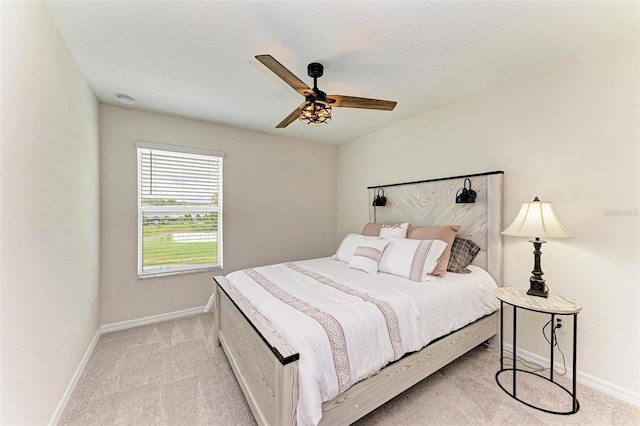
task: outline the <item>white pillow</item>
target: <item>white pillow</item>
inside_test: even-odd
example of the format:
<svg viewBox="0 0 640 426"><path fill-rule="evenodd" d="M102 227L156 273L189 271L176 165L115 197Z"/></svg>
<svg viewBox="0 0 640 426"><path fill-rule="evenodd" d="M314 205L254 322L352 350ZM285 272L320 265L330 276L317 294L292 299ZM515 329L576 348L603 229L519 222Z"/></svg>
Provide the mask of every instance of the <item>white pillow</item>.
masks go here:
<svg viewBox="0 0 640 426"><path fill-rule="evenodd" d="M337 260L349 263L352 259L354 253L357 247L362 243L371 240L378 239L378 237L369 236L365 236L360 234L351 234L346 235L343 239L336 253L333 257Z"/></svg>
<svg viewBox="0 0 640 426"><path fill-rule="evenodd" d="M402 223L400 224L383 224L380 230L379 237L384 238L393 237L406 238L407 232L410 223Z"/></svg>
<svg viewBox="0 0 640 426"><path fill-rule="evenodd" d="M386 246L388 245L389 241L384 239L375 239L377 240L363 241L355 250L353 256L348 266L349 268L361 270L371 274L374 274L378 272L378 264Z"/></svg>
<svg viewBox="0 0 640 426"><path fill-rule="evenodd" d="M426 281L432 279L429 274L433 271L437 264L439 258L447 246L446 242L439 240L418 240L399 238L390 238L388 246L385 249L379 262L378 268L380 272L384 272L403 277L416 281Z"/></svg>

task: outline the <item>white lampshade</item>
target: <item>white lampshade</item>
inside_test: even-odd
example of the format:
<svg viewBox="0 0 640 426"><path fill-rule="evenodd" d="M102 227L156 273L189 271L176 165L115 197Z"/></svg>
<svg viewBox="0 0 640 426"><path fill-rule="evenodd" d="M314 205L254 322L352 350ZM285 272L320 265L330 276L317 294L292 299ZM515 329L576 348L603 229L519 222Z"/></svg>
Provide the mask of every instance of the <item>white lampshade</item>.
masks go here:
<svg viewBox="0 0 640 426"><path fill-rule="evenodd" d="M574 238L562 225L556 215L549 201L539 201L537 196L533 202L523 203L519 213L511 225L501 233L505 235L538 238Z"/></svg>

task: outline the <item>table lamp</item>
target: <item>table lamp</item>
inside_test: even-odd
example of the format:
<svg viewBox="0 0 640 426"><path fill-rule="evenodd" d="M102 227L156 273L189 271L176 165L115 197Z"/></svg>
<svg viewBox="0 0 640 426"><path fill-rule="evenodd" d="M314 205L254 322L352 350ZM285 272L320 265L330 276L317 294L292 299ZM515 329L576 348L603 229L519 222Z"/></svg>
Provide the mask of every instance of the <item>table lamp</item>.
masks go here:
<svg viewBox="0 0 640 426"><path fill-rule="evenodd" d="M541 269L541 245L547 242L539 238L573 238L560 222L553 209L550 202L541 201L536 196L533 202L523 203L520 211L512 224L501 233L505 235L536 238L530 241L534 246L534 267L530 281L530 287L526 294L541 297L547 297L548 291L545 281L542 277L543 273Z"/></svg>

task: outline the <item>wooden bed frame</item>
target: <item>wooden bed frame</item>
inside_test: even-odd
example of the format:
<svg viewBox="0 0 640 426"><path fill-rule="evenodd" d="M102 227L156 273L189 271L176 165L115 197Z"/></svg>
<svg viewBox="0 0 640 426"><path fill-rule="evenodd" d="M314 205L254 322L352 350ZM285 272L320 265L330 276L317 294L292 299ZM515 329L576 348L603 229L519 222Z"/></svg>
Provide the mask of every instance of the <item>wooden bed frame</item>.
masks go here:
<svg viewBox="0 0 640 426"><path fill-rule="evenodd" d="M258 425L296 425L296 412L298 396L298 351L221 276L215 277L214 330L217 345L221 344ZM485 268L500 286L502 281L501 229L502 223L502 172L486 173L402 184L368 187L372 195L380 186L385 188L390 213L395 220L409 221L413 226L424 225L464 224L457 235L471 238L483 248L476 263ZM323 403L321 425L348 425L375 409L465 353L497 334L498 312L494 312L450 334L432 342L421 350L408 355L382 369L378 374L355 384L332 400ZM468 177L478 195L474 205L455 204L455 188L461 188ZM373 222L385 216L373 208L370 215ZM416 194L428 194L419 199L429 201L416 204ZM407 219L406 210L413 212Z"/></svg>

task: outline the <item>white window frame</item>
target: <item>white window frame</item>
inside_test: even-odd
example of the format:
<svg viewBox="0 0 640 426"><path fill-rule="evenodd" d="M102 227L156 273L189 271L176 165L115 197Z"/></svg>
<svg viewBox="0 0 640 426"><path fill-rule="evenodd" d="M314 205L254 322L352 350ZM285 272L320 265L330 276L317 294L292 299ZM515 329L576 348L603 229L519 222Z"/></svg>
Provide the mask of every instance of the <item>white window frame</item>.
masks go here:
<svg viewBox="0 0 640 426"><path fill-rule="evenodd" d="M168 145L141 141L136 141L138 204L138 279L203 272L213 270L219 270L223 268L223 163L224 153L216 151L188 147ZM218 195L217 206L212 205L208 206L159 206L147 205L143 204L142 187L141 156L142 150L165 151L214 157L219 158L218 173ZM217 228L217 264L204 264L192 266L184 265L144 267L143 262L144 241L143 236L143 218L145 213L152 212L174 212L181 211L191 213L203 212L203 214L217 212L218 221Z"/></svg>

